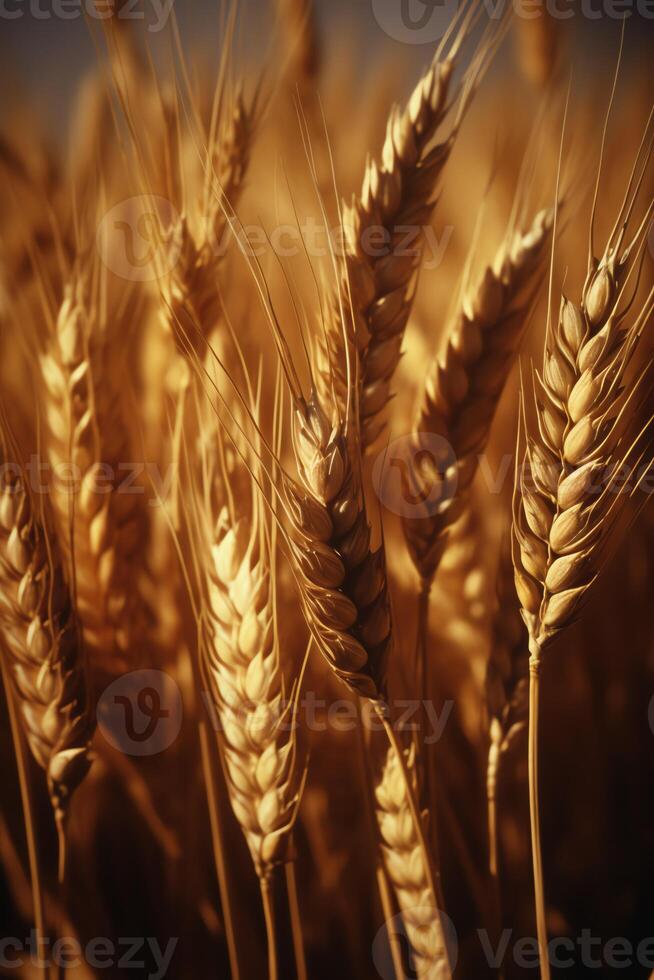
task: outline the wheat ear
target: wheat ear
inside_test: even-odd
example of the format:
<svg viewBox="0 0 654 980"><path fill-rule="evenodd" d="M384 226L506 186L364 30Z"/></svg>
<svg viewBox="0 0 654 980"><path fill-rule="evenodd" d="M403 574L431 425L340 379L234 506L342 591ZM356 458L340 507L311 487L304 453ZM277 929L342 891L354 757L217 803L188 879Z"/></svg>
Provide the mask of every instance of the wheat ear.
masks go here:
<svg viewBox="0 0 654 980"><path fill-rule="evenodd" d="M309 624L319 649L333 670L355 693L375 701L385 698L387 661L392 641L389 601L383 552L371 550L369 522L361 490L360 475L351 460L343 424L332 425L314 393L308 402L297 399L294 420L294 446L301 486L287 478L286 492L293 533L293 552L297 562Z"/></svg>
<svg viewBox="0 0 654 980"><path fill-rule="evenodd" d="M428 514L403 521L404 533L411 557L423 583L431 583L441 557L449 530L466 505L467 494L476 472L480 454L486 446L494 414L512 366L545 265L547 254L546 246L552 225L552 211L540 211L527 231L509 234L499 249L493 265L486 268L476 287L466 291L458 317L451 330L444 354L433 362L427 376L415 425L416 450L426 449L415 458L425 457L425 472L412 474L412 479L430 486L440 477L433 469L443 464L430 453L430 436L438 436L452 448L452 462L448 458L439 499L435 501L428 495Z"/></svg>
<svg viewBox="0 0 654 980"><path fill-rule="evenodd" d="M221 317L220 273L229 223L228 215L233 214L244 188L258 117L258 100L256 96L247 106L240 85L235 91L222 132L207 152L207 192L200 205L201 214L198 229L191 215L184 209L175 227L167 230L166 248L175 250L177 259L168 275L162 277L162 322L172 334L179 352L187 358L197 356L204 360L207 353L207 344Z"/></svg>
<svg viewBox="0 0 654 980"><path fill-rule="evenodd" d="M578 305L563 297L557 322L547 329L542 375L532 374L532 387L538 425L536 433L530 436L527 421L527 443L514 498L515 578L523 616L529 630L530 672L529 727L530 808L538 936L543 977L550 978L542 867L538 797L538 735L539 679L542 653L558 632L571 623L599 570L612 533L630 495L625 493L619 483L626 467L634 480L638 466L649 451L643 444L644 431L636 433L629 417L640 407L647 389L642 373L632 384L625 383L645 325L654 311L654 289L640 306L635 305L647 234L654 212L654 203L648 204L642 222L627 245L627 230L650 157L644 136L619 215L601 259L594 258L591 226L588 273Z"/></svg>
<svg viewBox="0 0 654 980"><path fill-rule="evenodd" d="M24 475L17 478L5 474L0 490L0 553L3 584L0 617L4 655L13 690L16 694L21 725L33 757L46 773L48 790L57 826L62 834L72 795L90 767L89 747L93 726L89 712L84 660L70 597L55 548L25 488Z"/></svg>
<svg viewBox="0 0 654 980"><path fill-rule="evenodd" d="M111 673L127 667L138 627L141 608L135 590L135 572L146 535L146 518L142 510L143 498L135 486L126 494L119 490L131 457L120 397L109 378L101 326L93 309L85 279L76 276L68 286L58 315L52 347L42 360L42 375L48 396L46 403L49 459L53 469L52 495L62 551L67 567L68 581L74 584L75 603L93 665ZM64 473L73 479L61 480Z"/></svg>
<svg viewBox="0 0 654 980"><path fill-rule="evenodd" d="M309 403L297 402L295 417L294 448L303 488L287 481L287 494L294 534L292 545L297 564L307 622L319 648L334 673L358 696L370 699L382 719L389 742L387 761L378 791L376 813L383 837L402 821L406 850L411 853L413 868L420 864L419 896L423 906L411 924L421 961L446 972L434 975L450 976L439 917L439 904L417 798L413 756L404 757L384 708L387 660L392 646L391 616L382 548L374 553L370 547L370 532L356 468L351 461L346 433L342 425L331 426L314 393ZM398 876L396 864L389 868L386 849L382 854L388 877L404 910L412 897L405 876ZM396 810L389 819L383 804L393 798Z"/></svg>
<svg viewBox="0 0 654 980"><path fill-rule="evenodd" d="M222 733L222 744L232 806L246 838L259 877L267 876L275 866L288 860L290 840L300 797L301 779L291 715L294 707L285 697L274 611L269 554L262 534L260 506L254 501L253 518L234 520L226 507L222 510L214 533L209 581L210 639L205 648L205 668L218 709Z"/></svg>
<svg viewBox="0 0 654 980"><path fill-rule="evenodd" d="M401 347L413 301L416 277L424 246L422 231L432 219L437 184L452 150L458 130L492 48L492 43L475 59L462 84L463 92L452 127L440 143L433 144L452 107L452 80L458 54L471 24L465 6L403 109L395 105L389 116L380 161L367 161L360 195L343 209L343 224L346 235L346 280L342 292L351 295L353 354L358 351L358 409L362 450L372 446L384 428L383 412L391 396L390 384L401 355ZM340 316L336 314L328 325L326 346L322 346L319 376L323 400L334 392L341 405L347 402L346 360ZM384 237L383 255L370 239ZM407 231L416 233L410 247L406 248Z"/></svg>

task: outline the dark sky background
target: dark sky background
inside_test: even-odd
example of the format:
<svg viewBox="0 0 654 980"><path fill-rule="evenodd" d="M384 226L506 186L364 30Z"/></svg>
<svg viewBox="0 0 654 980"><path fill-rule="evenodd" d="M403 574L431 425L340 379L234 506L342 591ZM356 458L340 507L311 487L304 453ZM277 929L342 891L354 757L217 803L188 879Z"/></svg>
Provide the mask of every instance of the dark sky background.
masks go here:
<svg viewBox="0 0 654 980"><path fill-rule="evenodd" d="M0 0L0 77L6 112L15 102L13 96L22 94L35 106L55 136L64 129L68 111L81 75L93 65L95 50L90 31L82 16L66 21L52 14L59 0ZM315 0L318 20L325 39L327 58L336 56L343 39L356 43L363 70L372 57L392 59L398 56L399 41L391 38L382 30L375 12L401 4L402 0ZM566 32L574 38L576 71L585 74L596 72L603 76L612 73L620 32L620 23L605 13L595 20L578 13L583 1L577 0L577 13L566 25ZM175 12L183 38L194 45L193 50L218 51L220 44L220 0L173 0ZM267 56L274 33L274 0L240 0L240 48L245 57L261 61ZM654 62L654 19L646 19L637 11L647 8L654 18L654 0L621 0L627 6L631 1L634 11L627 30L626 59ZM427 62L433 49L431 44L412 45L418 70ZM136 10L152 17L153 3L167 3L171 0L133 0ZM608 9L615 0L583 0L586 10ZM169 33L150 33L155 49L164 50L169 42ZM455 5L457 0L410 0L416 12L424 8L423 3ZM505 45L496 70L501 70L511 57L510 45ZM62 0L69 8L78 3L80 9L92 0ZM21 11L21 17L8 19L5 11ZM547 0L563 7L575 0Z"/></svg>

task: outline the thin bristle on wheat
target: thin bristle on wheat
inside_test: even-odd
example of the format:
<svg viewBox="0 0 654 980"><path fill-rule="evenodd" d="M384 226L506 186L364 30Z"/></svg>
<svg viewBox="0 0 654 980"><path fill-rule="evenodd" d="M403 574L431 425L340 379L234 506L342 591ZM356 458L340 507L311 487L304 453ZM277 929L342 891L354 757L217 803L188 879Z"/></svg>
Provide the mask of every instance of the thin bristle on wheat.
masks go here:
<svg viewBox="0 0 654 980"><path fill-rule="evenodd" d="M359 473L350 459L343 424L332 425L314 395L309 401L297 404L294 420L294 448L302 486L286 479L286 492L292 524L292 546L297 565L310 627L319 648L334 672L355 692L374 701L384 697L386 682L386 665L392 641L390 609L383 550L371 550L370 533Z"/></svg>
<svg viewBox="0 0 654 980"><path fill-rule="evenodd" d="M257 873L264 877L275 865L286 862L300 793L294 726L288 719L293 707L285 703L279 644L274 618L273 595L268 555L256 520L257 508L255 503L255 519L233 521L226 507L221 512L212 545L209 584L210 630L204 653L207 671L218 709L222 735L221 744L232 807L246 838Z"/></svg>
<svg viewBox="0 0 654 980"><path fill-rule="evenodd" d="M84 777L90 765L89 748L93 725L87 706L88 699L82 650L69 595L55 549L34 511L21 479L11 479L5 474L0 491L0 571L2 578L0 613L3 653L18 700L19 714L27 741L35 760L46 772L49 795L58 825L63 823L74 791Z"/></svg>
<svg viewBox="0 0 654 980"><path fill-rule="evenodd" d="M375 789L375 810L381 840L380 847L385 871L400 909L410 945L415 975L433 980L447 980L451 975L443 929L435 898L432 893L429 874L425 863L426 857L413 822L405 777L405 771L413 781L415 794L417 790L415 766L415 747L405 752L406 768L403 773L396 751L390 746L387 750L381 774Z"/></svg>
<svg viewBox="0 0 654 980"><path fill-rule="evenodd" d="M451 470L444 473L442 496L434 513L404 521L404 532L411 557L423 581L431 582L439 562L449 529L466 506L467 493L477 470L479 455L486 445L494 415L513 363L543 271L547 253L546 245L552 225L552 211L540 211L527 232L510 234L500 248L493 265L486 268L476 288L464 295L461 311L451 331L444 354L434 362L428 373L415 425L415 440L419 449L422 438L437 435L450 445L455 457ZM425 479L431 481L436 474L425 472Z"/></svg>

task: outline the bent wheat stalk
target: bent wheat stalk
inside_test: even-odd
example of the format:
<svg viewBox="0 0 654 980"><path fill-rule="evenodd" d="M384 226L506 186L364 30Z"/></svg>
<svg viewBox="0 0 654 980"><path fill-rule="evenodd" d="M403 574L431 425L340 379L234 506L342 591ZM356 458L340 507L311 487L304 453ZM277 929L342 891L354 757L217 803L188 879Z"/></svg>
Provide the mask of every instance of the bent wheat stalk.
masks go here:
<svg viewBox="0 0 654 980"><path fill-rule="evenodd" d="M514 499L515 579L524 619L529 631L530 673L529 758L532 841L538 933L543 977L549 977L538 802L538 693L542 654L557 634L574 619L589 588L598 576L615 526L639 483L638 467L651 452L648 427L637 433L631 419L648 394L645 374L631 380L630 372L643 330L654 309L654 290L638 306L636 300L646 240L654 211L654 202L647 205L641 223L630 239L627 232L651 152L645 145L649 124L633 169L622 207L600 260L594 258L591 229L588 272L579 304L562 297L558 321L547 329L542 375L534 373L531 384L537 420L535 432L525 423L527 441ZM620 486L626 469L631 481L631 493Z"/></svg>

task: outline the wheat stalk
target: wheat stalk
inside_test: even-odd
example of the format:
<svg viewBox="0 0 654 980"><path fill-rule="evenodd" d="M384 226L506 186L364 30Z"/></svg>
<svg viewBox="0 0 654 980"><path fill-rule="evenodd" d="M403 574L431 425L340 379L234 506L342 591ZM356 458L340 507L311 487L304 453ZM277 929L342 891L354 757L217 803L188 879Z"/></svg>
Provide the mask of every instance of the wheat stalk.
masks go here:
<svg viewBox="0 0 654 980"><path fill-rule="evenodd" d="M424 245L422 231L433 218L436 186L451 153L461 122L493 48L492 42L473 63L462 83L463 93L452 127L442 142L434 144L435 137L444 124L452 106L452 80L460 48L467 34L471 21L464 6L403 110L395 105L390 112L380 161L367 160L360 195L342 210L346 241L344 294L351 296L352 328L348 332L352 362L358 352L358 408L361 445L364 450L373 445L384 428L383 412L391 396L390 384L401 355L401 347L415 292L415 283ZM337 313L328 323L326 342L321 345L318 376L323 402L335 395L341 406L347 402L346 358L340 317ZM377 256L368 237L384 235L385 246ZM415 236L410 248L404 248L408 229ZM450 32L455 32L448 51L444 55Z"/></svg>
<svg viewBox="0 0 654 980"><path fill-rule="evenodd" d="M437 501L428 493L425 515L403 520L404 533L411 557L425 587L431 583L444 549L448 532L466 506L467 495L477 469L480 454L485 448L496 409L514 360L543 271L546 258L546 245L552 225L552 211L540 211L527 231L509 233L499 249L493 265L486 268L476 287L465 292L458 317L452 328L442 357L435 360L428 372L415 424L415 444L424 461L423 470L410 474L413 482L431 487L442 478L437 471L444 461L435 458L429 442L430 436L437 436L451 446L452 460L448 459Z"/></svg>
<svg viewBox="0 0 654 980"><path fill-rule="evenodd" d="M624 494L619 482L626 466L632 480L648 449L642 445L645 431L636 433L629 419L648 389L642 374L630 386L628 371L638 350L642 332L654 309L654 291L634 310L648 229L654 213L654 203L650 203L634 236L628 241L627 230L649 159L650 149L644 149L649 124L633 169L621 210L600 260L594 258L591 223L588 270L579 304L562 297L558 320L547 331L542 375L532 374L532 388L538 425L536 434L530 435L527 423L527 443L514 499L515 579L523 616L529 631L530 673L529 725L530 808L538 936L543 977L550 978L541 852L538 795L538 743L539 677L543 650L573 619L597 575L614 528L636 486Z"/></svg>
<svg viewBox="0 0 654 980"><path fill-rule="evenodd" d="M49 795L58 828L63 828L73 792L85 776L90 764L88 750L93 727L87 704L87 690L83 657L70 597L56 551L25 487L24 476L14 477L5 468L0 497L0 548L2 581L2 601L0 612L3 650L12 686L17 696L21 725L33 757L46 774Z"/></svg>
<svg viewBox="0 0 654 980"><path fill-rule="evenodd" d="M110 368L101 329L85 279L80 276L70 282L58 315L51 349L42 359L42 375L47 393L46 412L49 431L48 448L53 474L52 496L68 581L74 583L75 604L94 665L110 672L126 667L133 655L132 642L143 622L143 610L136 591L136 578L147 532L146 517L142 509L144 488L136 486L129 493L119 490L130 464L130 449L119 396L108 376Z"/></svg>

